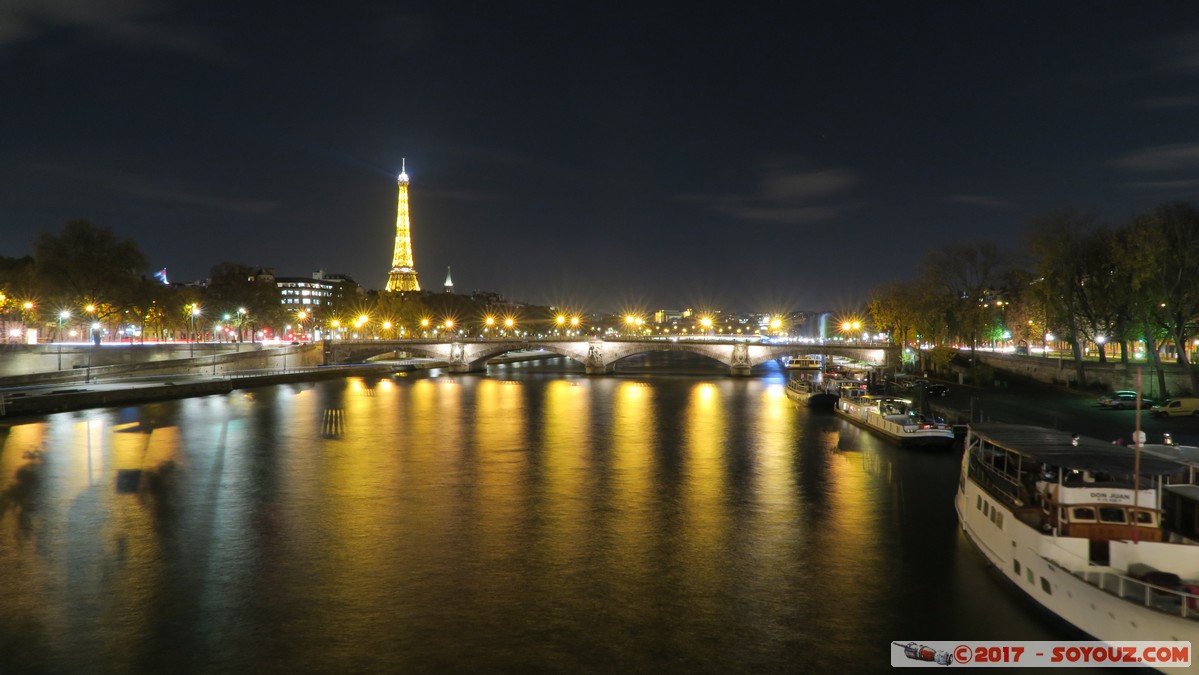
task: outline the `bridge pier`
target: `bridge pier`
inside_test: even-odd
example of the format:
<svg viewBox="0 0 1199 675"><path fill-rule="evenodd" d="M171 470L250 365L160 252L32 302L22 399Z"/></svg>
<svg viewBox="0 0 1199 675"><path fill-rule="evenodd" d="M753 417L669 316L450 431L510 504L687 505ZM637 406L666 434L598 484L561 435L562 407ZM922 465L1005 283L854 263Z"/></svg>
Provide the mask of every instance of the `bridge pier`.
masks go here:
<svg viewBox="0 0 1199 675"><path fill-rule="evenodd" d="M730 366L730 371L733 376L749 376L751 371L748 344L744 342L737 342L732 347L732 354Z"/></svg>
<svg viewBox="0 0 1199 675"><path fill-rule="evenodd" d="M585 370L585 374L590 375L604 375L613 373L615 369L614 363L609 363L605 361L604 352L604 344L602 340L596 339L589 340L587 357L584 361Z"/></svg>
<svg viewBox="0 0 1199 675"><path fill-rule="evenodd" d="M467 360L466 353L466 344L459 342L453 342L450 346L450 351L449 364L447 370L451 373L458 373L481 372L486 371L486 363L480 359L473 362Z"/></svg>

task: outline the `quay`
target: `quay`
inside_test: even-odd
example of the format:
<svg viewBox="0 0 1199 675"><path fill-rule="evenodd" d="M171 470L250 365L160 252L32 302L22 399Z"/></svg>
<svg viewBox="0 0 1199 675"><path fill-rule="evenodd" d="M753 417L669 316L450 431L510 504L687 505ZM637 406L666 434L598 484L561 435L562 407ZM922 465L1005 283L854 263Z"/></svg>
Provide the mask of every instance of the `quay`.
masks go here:
<svg viewBox="0 0 1199 675"><path fill-rule="evenodd" d="M111 379L71 384L47 384L0 388L0 418L5 418L46 414L97 407L137 404L147 402L227 393L236 389L364 375L381 377L391 375L396 369L389 364L355 364L342 366L322 366L277 370L255 370L230 372L221 376L181 376Z"/></svg>

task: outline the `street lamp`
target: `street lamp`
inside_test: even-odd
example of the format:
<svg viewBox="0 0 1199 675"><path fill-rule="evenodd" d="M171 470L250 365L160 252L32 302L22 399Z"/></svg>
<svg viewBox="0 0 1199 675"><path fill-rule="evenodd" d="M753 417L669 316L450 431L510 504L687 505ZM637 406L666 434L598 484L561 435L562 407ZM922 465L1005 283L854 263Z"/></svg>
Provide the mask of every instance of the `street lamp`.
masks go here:
<svg viewBox="0 0 1199 675"><path fill-rule="evenodd" d="M190 314L191 330L191 334L189 342L189 358L194 357L195 329L195 323L196 317L200 315L200 310L198 306L193 304Z"/></svg>
<svg viewBox="0 0 1199 675"><path fill-rule="evenodd" d="M58 327L56 335L56 339L58 342L58 370L62 370L61 363L61 342L62 344L61 335L62 325L64 320L70 317L70 311L62 310L58 316Z"/></svg>

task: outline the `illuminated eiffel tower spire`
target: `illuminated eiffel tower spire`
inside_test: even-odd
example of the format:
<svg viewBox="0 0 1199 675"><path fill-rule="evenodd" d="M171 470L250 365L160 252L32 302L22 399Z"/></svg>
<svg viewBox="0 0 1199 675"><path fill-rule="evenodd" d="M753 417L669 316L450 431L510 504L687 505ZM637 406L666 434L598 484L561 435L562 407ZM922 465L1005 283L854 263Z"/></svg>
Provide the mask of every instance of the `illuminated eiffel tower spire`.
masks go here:
<svg viewBox="0 0 1199 675"><path fill-rule="evenodd" d="M409 218L408 187L409 179L405 169L405 160L402 160L402 170L398 178L398 199L395 244L392 264L386 290L401 292L421 291L414 265Z"/></svg>

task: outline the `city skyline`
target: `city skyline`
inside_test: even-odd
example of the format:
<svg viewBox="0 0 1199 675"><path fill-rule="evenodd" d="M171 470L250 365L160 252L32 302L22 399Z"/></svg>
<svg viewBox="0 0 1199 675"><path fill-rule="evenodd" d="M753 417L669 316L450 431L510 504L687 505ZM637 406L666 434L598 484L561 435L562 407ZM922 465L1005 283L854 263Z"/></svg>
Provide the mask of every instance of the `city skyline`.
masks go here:
<svg viewBox="0 0 1199 675"><path fill-rule="evenodd" d="M367 288L385 288L395 228L395 180L405 156L412 183L412 244L418 269L435 275L452 265L460 290L482 289L531 303L572 303L599 311L628 306L800 309L852 307L877 283L913 276L925 249L987 238L1018 249L1030 218L1065 206L1088 209L1114 222L1164 202L1199 196L1199 140L1190 121L1199 105L1199 13L1183 2L1139 7L1074 3L1004 5L843 6L729 14L726 6L699 2L684 13L653 3L614 12L565 7L505 8L469 3L452 9L360 3L277 16L263 9L139 0L97 12L80 3L19 4L0 9L0 71L14 102L1 113L9 150L0 160L2 255L24 256L36 235L81 217L139 244L154 270L166 267L173 282L200 279L221 260L275 268L288 277L322 269L350 275Z"/></svg>

